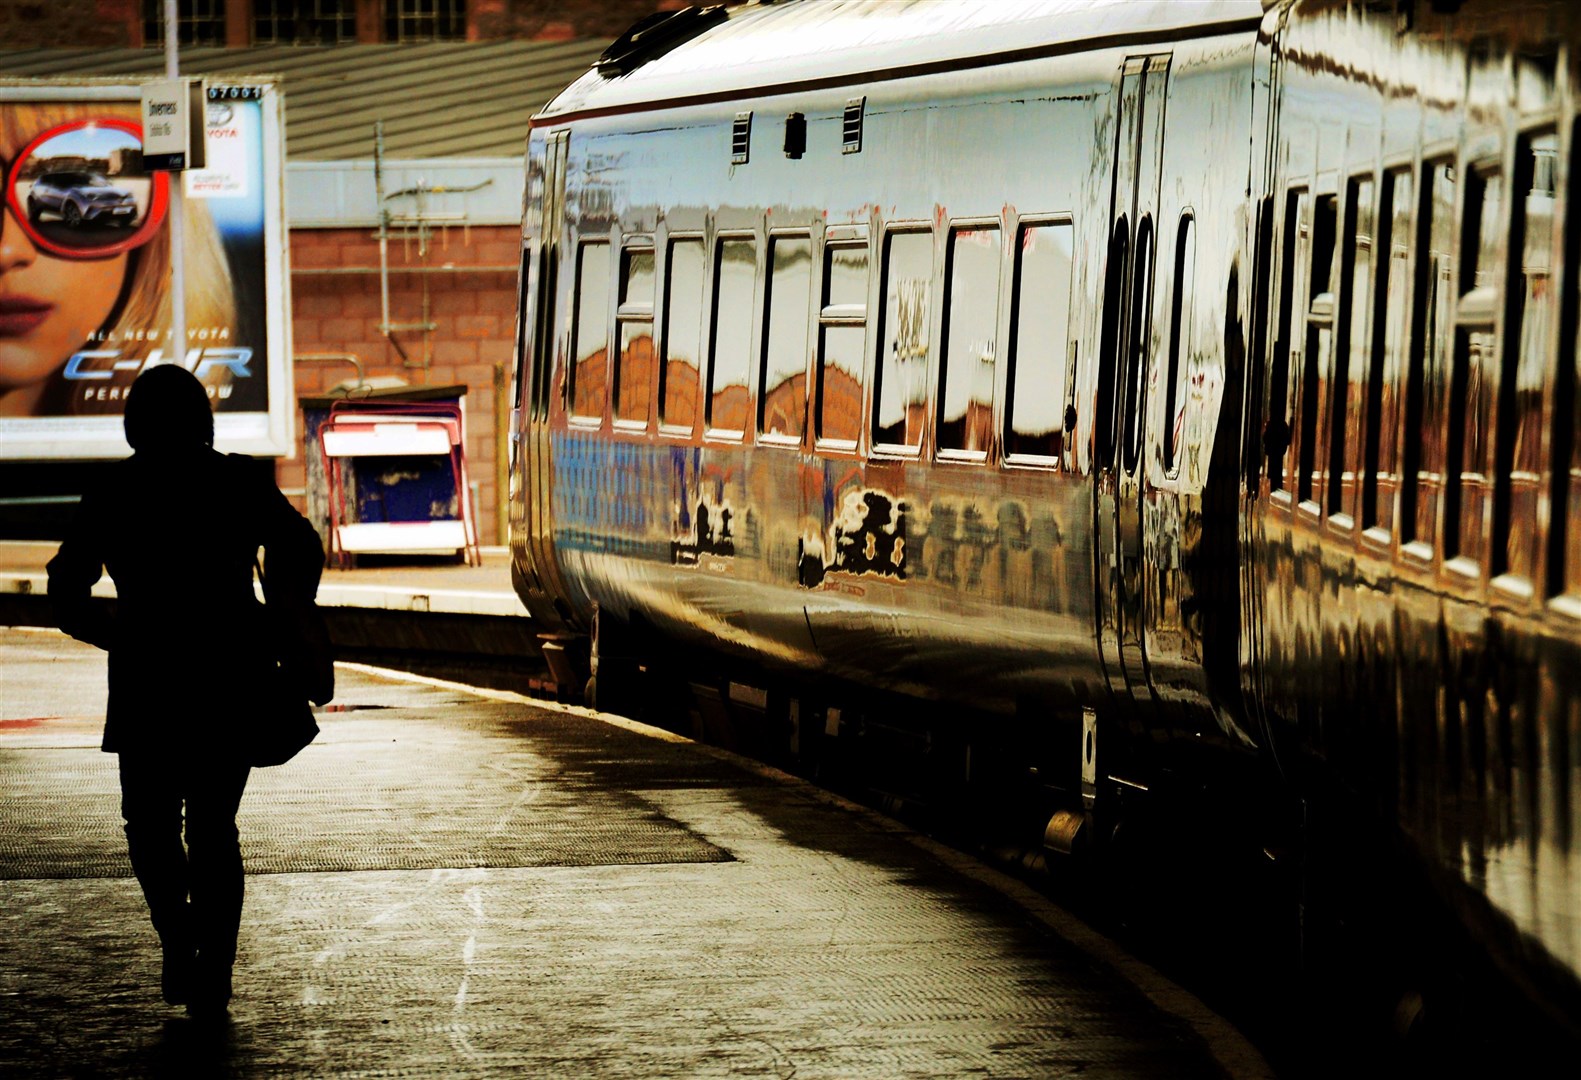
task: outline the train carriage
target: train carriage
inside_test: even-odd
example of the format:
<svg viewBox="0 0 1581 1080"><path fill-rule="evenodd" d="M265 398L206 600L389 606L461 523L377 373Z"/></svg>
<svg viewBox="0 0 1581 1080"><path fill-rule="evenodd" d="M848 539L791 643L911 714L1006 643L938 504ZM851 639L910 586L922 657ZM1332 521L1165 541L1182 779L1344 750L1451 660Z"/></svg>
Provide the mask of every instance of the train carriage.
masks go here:
<svg viewBox="0 0 1581 1080"><path fill-rule="evenodd" d="M1576 257L1581 220L1566 215L1578 189L1567 166L1575 130L1577 18L1571 6L1539 2L1365 5L1307 1L1271 11L1258 61L1271 74L1266 126L1256 131L1262 223L1255 351L1245 415L1243 702L1263 715L1267 740L1301 791L1344 791L1377 821L1398 825L1407 848L1492 954L1568 1024L1581 1020L1581 858L1578 849L1581 527L1576 448Z"/></svg>
<svg viewBox="0 0 1581 1080"><path fill-rule="evenodd" d="M532 328L517 478L535 527L519 532L518 558L534 612L549 616L556 596L574 619L640 620L711 650L771 658L792 668L1009 712L1019 698L1075 706L1109 694L1235 731L1228 713L1213 709L1202 674L1202 605L1182 567L1203 555L1192 547L1222 395L1225 292L1194 284L1225 281L1243 239L1254 3L1147 5L788 5L729 22L613 78L589 75L534 122L525 325ZM1118 425L1094 388L1101 379L1121 387L1137 418ZM1124 289L1104 307L1110 250L1126 262ZM875 75L873 41L902 56ZM973 677L941 684L938 671L965 662ZM554 238L544 236L544 207L558 211ZM1096 521L1093 475L1104 477Z"/></svg>
<svg viewBox="0 0 1581 1080"><path fill-rule="evenodd" d="M854 703L877 725L913 733L965 781L1008 759L1035 775L1053 846L1110 834L1131 799L1168 778L1224 769L1251 789L1272 777L1307 839L1361 834L1421 871L1485 953L1566 1024L1581 1016L1581 450L1576 446L1577 182L1567 167L1577 111L1577 16L1549 0L1059 0L1006 4L796 1L669 13L639 25L536 118L528 145L512 475L513 577L566 681L586 647L595 701L632 692L639 669L730 674L720 697L777 714L793 752L828 753ZM1376 905L1377 884L1356 875L1306 891Z"/></svg>

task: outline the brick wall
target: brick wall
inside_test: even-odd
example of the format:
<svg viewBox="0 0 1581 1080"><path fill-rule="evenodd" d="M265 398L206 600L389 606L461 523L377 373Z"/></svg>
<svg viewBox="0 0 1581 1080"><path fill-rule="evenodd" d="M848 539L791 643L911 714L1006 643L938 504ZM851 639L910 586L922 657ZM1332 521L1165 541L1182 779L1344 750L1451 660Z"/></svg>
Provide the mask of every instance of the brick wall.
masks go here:
<svg viewBox="0 0 1581 1080"><path fill-rule="evenodd" d="M467 36L474 41L500 38L614 38L625 32L631 25L659 10L676 10L688 6L693 0L470 0ZM738 4L743 0L723 0L728 5Z"/></svg>
<svg viewBox="0 0 1581 1080"><path fill-rule="evenodd" d="M38 47L128 46L141 43L140 13L135 0L4 0L0 5L0 40L7 48ZM134 22L137 23L137 41L131 37Z"/></svg>
<svg viewBox="0 0 1581 1080"><path fill-rule="evenodd" d="M295 230L291 236L293 351L296 356L348 352L362 362L365 377L398 376L414 386L465 384L468 473L478 488L478 535L482 544L496 543L501 510L496 478L497 429L495 380L497 368L509 379L516 304L516 267L519 261L519 231L514 226L439 229L429 238L427 254L420 252L417 238L393 237L389 243L389 319L394 324L433 322L433 332L397 331L394 336L408 355L406 360L380 331L381 305L378 244L373 229ZM357 377L350 362L299 360L296 365L296 396L318 395ZM305 463L300 453L296 459L279 463L277 478L283 489L301 489L305 483Z"/></svg>
<svg viewBox="0 0 1581 1080"><path fill-rule="evenodd" d="M656 10L672 10L686 7L691 0L468 0L467 39L476 41L506 38L572 39L577 38L613 38ZM0 0L0 41L12 47L144 46L141 0ZM253 0L226 0L226 44L235 47L250 43ZM356 0L355 9L358 42L384 41L384 6L381 0ZM743 0L723 0L730 5Z"/></svg>

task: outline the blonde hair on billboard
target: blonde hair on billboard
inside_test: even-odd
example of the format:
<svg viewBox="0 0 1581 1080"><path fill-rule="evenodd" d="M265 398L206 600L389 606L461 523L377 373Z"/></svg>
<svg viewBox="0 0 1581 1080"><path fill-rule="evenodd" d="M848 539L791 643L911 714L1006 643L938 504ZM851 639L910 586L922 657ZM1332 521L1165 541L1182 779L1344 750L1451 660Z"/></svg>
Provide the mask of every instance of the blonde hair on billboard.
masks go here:
<svg viewBox="0 0 1581 1080"><path fill-rule="evenodd" d="M187 348L177 348L165 337L171 326L169 217L145 244L129 253L120 297L92 340L120 349L123 359L145 360L157 347L165 360L185 358ZM211 328L237 331L237 305L230 271L214 220L201 200L185 200L184 224L186 319L191 345L193 332ZM8 162L40 134L65 123L105 118L140 122L139 104L125 101L47 102L9 102L0 107L0 153ZM113 391L90 400L73 397L60 369L53 374L44 399L57 402L68 414L121 413L125 394L138 370L117 370L111 380L96 381L96 389L109 388ZM231 371L222 364L201 377L212 398L232 379ZM171 174L171 184L180 182L179 174ZM56 257L40 249L39 258ZM62 368L70 356L61 356Z"/></svg>

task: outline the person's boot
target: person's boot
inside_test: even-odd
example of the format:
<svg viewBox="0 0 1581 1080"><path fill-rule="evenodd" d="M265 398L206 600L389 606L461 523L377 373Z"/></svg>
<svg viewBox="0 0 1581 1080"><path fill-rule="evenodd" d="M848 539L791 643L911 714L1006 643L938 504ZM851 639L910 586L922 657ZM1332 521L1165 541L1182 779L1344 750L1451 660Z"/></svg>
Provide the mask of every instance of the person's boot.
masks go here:
<svg viewBox="0 0 1581 1080"><path fill-rule="evenodd" d="M187 1004L191 998L195 973L196 952L183 938L162 942L161 992L164 1002L173 1005Z"/></svg>
<svg viewBox="0 0 1581 1080"><path fill-rule="evenodd" d="M228 1007L232 994L232 967L229 961L207 961L201 952L196 956L190 995L186 1003L188 1013L193 1019L203 1021L219 1021L228 1017Z"/></svg>

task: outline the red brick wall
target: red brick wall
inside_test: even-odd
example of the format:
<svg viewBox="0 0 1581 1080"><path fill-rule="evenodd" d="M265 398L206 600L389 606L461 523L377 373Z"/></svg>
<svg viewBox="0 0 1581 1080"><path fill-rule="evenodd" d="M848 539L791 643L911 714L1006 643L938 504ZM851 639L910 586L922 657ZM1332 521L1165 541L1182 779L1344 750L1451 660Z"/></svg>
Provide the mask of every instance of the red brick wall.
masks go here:
<svg viewBox="0 0 1581 1080"><path fill-rule="evenodd" d="M615 38L637 21L655 11L684 8L691 0L469 0L467 11L467 38L474 41L519 38L561 40L585 37ZM144 46L142 0L0 0L0 39L10 47L67 46ZM234 47L247 45L251 41L254 0L226 0L226 45ZM384 0L356 0L357 41L367 43L384 41ZM722 0L733 5L744 0Z"/></svg>
<svg viewBox="0 0 1581 1080"><path fill-rule="evenodd" d="M142 44L141 13L134 0L0 0L0 41L6 48L47 47L125 46Z"/></svg>
<svg viewBox="0 0 1581 1080"><path fill-rule="evenodd" d="M519 230L512 226L436 230L423 257L416 238L389 240L389 320L396 324L433 322L434 331L396 331L394 335L409 356L407 362L380 331L381 307L378 244L372 229L298 229L291 233L293 354L351 353L361 361L366 376L398 376L414 386L465 384L468 471L478 490L478 536L484 545L497 542L501 510L496 478L497 443L495 378L497 367L509 381L515 318ZM357 377L350 362L299 360L295 368L296 396L317 395ZM299 448L297 459L279 462L277 478L283 489L301 489L305 483L305 464ZM424 268L460 267L422 275L402 270ZM298 411L297 428L300 437L303 416ZM424 284L429 315L424 319Z"/></svg>
<svg viewBox="0 0 1581 1080"><path fill-rule="evenodd" d="M633 24L659 10L674 10L688 6L691 0L471 0L468 9L468 37L472 40L489 40L508 37L545 39L614 38L622 34ZM744 0L722 0L728 5L740 4Z"/></svg>

